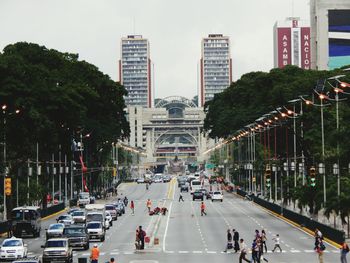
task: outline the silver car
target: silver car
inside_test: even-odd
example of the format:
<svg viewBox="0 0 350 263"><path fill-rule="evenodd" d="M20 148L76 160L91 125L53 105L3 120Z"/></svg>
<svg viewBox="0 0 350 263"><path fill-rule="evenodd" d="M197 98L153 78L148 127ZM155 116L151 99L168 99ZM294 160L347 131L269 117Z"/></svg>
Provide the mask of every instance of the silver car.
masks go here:
<svg viewBox="0 0 350 263"><path fill-rule="evenodd" d="M58 217L56 221L58 222L56 223L63 223L65 225L70 225L74 224L74 220L72 216L67 214L68 215L62 215Z"/></svg>
<svg viewBox="0 0 350 263"><path fill-rule="evenodd" d="M85 214L85 212L81 210L76 210L78 211L74 211L72 214L72 217L74 221L74 223L85 223L86 219Z"/></svg>
<svg viewBox="0 0 350 263"><path fill-rule="evenodd" d="M48 229L46 231L46 239L57 237L62 237L63 232L64 228L65 225L62 223L57 223L55 224L50 224Z"/></svg>

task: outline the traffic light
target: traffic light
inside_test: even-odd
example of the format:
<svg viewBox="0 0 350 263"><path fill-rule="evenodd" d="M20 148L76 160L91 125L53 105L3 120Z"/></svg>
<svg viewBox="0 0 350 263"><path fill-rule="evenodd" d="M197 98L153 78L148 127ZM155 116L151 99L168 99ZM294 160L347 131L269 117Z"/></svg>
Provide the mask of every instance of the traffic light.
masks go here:
<svg viewBox="0 0 350 263"><path fill-rule="evenodd" d="M269 164L267 164L265 169L265 173L266 187L269 188L271 187L271 168Z"/></svg>
<svg viewBox="0 0 350 263"><path fill-rule="evenodd" d="M11 178L7 177L5 179L5 193L7 196L11 195L12 191L11 186Z"/></svg>
<svg viewBox="0 0 350 263"><path fill-rule="evenodd" d="M113 168L113 175L115 178L117 174L117 170L114 166Z"/></svg>
<svg viewBox="0 0 350 263"><path fill-rule="evenodd" d="M316 185L316 169L313 165L312 168L311 166L309 170L310 180L310 185L313 187L317 186Z"/></svg>

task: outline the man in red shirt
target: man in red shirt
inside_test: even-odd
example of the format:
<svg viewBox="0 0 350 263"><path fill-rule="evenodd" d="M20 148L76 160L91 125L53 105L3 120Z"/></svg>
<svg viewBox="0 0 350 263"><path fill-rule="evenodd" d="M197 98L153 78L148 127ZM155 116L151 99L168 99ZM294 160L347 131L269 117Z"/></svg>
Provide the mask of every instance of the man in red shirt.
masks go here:
<svg viewBox="0 0 350 263"><path fill-rule="evenodd" d="M205 211L206 207L204 203L205 202L201 202L201 207L200 205L201 212L201 216L202 216L204 215L202 214L207 215Z"/></svg>

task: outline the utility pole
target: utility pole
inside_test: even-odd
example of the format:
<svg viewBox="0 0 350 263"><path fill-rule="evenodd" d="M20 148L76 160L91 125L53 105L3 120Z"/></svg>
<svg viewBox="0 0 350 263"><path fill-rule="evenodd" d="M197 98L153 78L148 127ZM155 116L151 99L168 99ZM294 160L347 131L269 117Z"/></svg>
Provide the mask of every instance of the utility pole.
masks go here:
<svg viewBox="0 0 350 263"><path fill-rule="evenodd" d="M55 176L54 158L54 154L52 154L52 166L51 164L52 171L51 169L52 177L52 201L54 201L55 185L54 174Z"/></svg>
<svg viewBox="0 0 350 263"><path fill-rule="evenodd" d="M59 144L59 166L58 170L59 182L59 200L61 203L62 199L62 180L61 175L62 177L61 164L61 144Z"/></svg>

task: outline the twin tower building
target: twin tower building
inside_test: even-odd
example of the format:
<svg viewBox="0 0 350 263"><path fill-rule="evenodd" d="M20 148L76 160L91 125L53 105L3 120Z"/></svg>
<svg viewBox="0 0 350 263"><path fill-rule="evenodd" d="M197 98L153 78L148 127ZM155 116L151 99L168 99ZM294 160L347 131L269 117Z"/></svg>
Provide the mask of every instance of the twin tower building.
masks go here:
<svg viewBox="0 0 350 263"><path fill-rule="evenodd" d="M148 40L140 35L130 35L121 39L121 58L119 62L119 80L129 93L125 99L126 105L135 106L142 106L148 108L153 107L152 72L153 70L150 55L150 44ZM199 106L203 106L205 102L212 99L215 93L221 92L231 84L232 80L232 64L230 50L230 44L229 37L218 34L212 34L202 39L201 49L200 72L200 92L198 102Z"/></svg>

